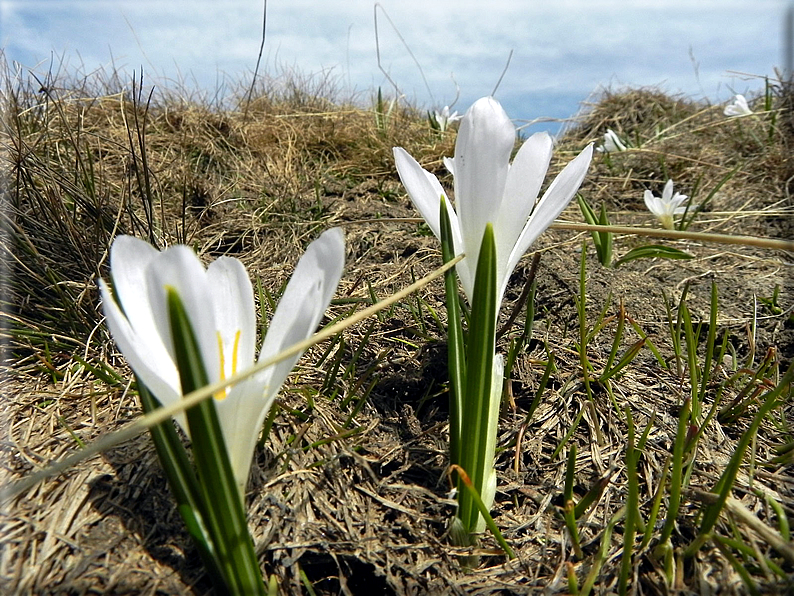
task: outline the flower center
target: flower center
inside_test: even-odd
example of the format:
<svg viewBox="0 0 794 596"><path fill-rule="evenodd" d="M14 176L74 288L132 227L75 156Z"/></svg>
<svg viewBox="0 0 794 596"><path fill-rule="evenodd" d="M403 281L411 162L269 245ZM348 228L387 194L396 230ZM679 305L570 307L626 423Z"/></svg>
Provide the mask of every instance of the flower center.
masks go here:
<svg viewBox="0 0 794 596"><path fill-rule="evenodd" d="M220 331L216 332L219 350L220 366L220 381L226 380L226 363L224 351L224 343ZM241 330L236 330L232 353L232 358L230 376L236 375L238 363L238 351L241 334ZM214 394L214 399L221 400L226 398L230 390L230 386Z"/></svg>

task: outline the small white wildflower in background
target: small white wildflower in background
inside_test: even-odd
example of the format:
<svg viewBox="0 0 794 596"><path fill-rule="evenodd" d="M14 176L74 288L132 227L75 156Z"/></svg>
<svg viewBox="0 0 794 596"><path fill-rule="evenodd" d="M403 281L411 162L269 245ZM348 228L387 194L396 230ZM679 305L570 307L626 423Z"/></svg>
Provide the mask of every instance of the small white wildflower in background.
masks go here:
<svg viewBox="0 0 794 596"><path fill-rule="evenodd" d="M442 132L446 130L450 124L451 124L462 119L462 116L457 113L457 111L450 113L450 107L445 105L441 112L435 111L434 115L439 128Z"/></svg>
<svg viewBox="0 0 794 596"><path fill-rule="evenodd" d="M751 115L753 112L749 107L747 100L742 94L738 94L734 96L733 101L724 108L724 115L730 117Z"/></svg>
<svg viewBox="0 0 794 596"><path fill-rule="evenodd" d="M673 180L668 180L665 186L661 197L657 197L649 190L645 190L644 195L644 200L647 207L660 221L665 229L674 230L674 215L678 215L684 213L688 207L684 204L689 196L678 193L673 193Z"/></svg>
<svg viewBox="0 0 794 596"><path fill-rule="evenodd" d="M612 129L608 129L604 136L603 144L596 149L599 152L605 152L626 151L627 147L626 146Z"/></svg>

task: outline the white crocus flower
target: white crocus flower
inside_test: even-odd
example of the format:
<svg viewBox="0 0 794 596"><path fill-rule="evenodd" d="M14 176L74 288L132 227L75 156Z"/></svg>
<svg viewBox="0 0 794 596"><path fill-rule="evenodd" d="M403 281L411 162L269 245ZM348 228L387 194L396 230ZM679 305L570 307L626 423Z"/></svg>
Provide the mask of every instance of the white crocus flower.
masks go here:
<svg viewBox="0 0 794 596"><path fill-rule="evenodd" d="M663 192L661 197L657 197L649 190L645 190L644 195L644 200L647 207L651 213L657 217L665 228L670 230L674 229L674 216L684 213L688 207L684 204L689 196L678 193L673 193L673 180L668 180L664 187Z"/></svg>
<svg viewBox="0 0 794 596"><path fill-rule="evenodd" d="M114 292L100 279L103 307L109 328L120 350L139 379L164 406L176 402L183 396L170 329L167 301L167 290L174 289L183 303L198 345L210 384L224 379L253 366L257 328L252 286L244 266L236 258L220 257L205 269L191 248L179 244L160 252L144 241L126 235L115 239L110 252L110 264ZM344 263L344 238L341 229L335 228L325 232L311 244L300 260L285 290L269 326L259 357L261 361L308 337L314 332L328 305L340 279ZM243 495L254 450L266 416L278 391L301 354L295 354L214 396L215 404L231 465L240 490ZM184 430L188 431L185 415L176 418Z"/></svg>
<svg viewBox="0 0 794 596"><path fill-rule="evenodd" d="M598 152L607 152L626 151L627 147L626 146L612 129L607 129L607 130L603 138L603 144L596 149Z"/></svg>
<svg viewBox="0 0 794 596"><path fill-rule="evenodd" d="M474 279L481 241L487 222L492 224L495 238L497 262L497 297L500 305L510 276L517 263L529 247L566 207L583 180L592 157L592 144L587 147L567 165L549 186L539 202L535 203L550 162L553 144L551 137L544 132L534 134L521 146L511 166L510 156L515 143L516 133L515 127L496 99L487 97L476 101L463 117L457 136L454 159L445 158L445 163L454 176L455 208L446 200L456 251L467 255L456 267L464 291L470 302L473 295ZM446 194L435 176L425 170L401 147L393 149L399 175L412 201L436 236L440 238L440 199Z"/></svg>
<svg viewBox="0 0 794 596"><path fill-rule="evenodd" d="M742 94L738 94L734 96L733 101L724 108L724 115L730 117L751 115L753 112L749 107L747 100Z"/></svg>
<svg viewBox="0 0 794 596"><path fill-rule="evenodd" d="M436 121L439 126L439 130L446 131L449 125L462 119L462 116L458 115L457 111L450 113L450 107L445 105L441 112L435 111L434 114Z"/></svg>

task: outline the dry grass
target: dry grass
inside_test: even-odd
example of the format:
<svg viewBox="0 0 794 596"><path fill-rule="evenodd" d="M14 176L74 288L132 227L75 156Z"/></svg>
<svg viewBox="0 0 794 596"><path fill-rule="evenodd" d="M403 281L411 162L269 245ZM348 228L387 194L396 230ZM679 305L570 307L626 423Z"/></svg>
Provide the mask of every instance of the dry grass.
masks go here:
<svg viewBox="0 0 794 596"><path fill-rule="evenodd" d="M207 259L233 254L273 293L283 284L306 244L331 224L345 226L349 261L337 297L369 300L371 291L382 297L438 265L437 243L422 226L402 223L354 224L354 220L415 216L395 174L390 148L401 145L448 184L440 158L453 153L455 131L434 132L418 110L399 106L384 126L377 126L374 112L293 83L258 93L246 111L165 96L148 101L138 90L111 77L104 81L48 80L41 90L31 81L8 81L2 167L8 183L4 197L2 259L12 270L1 305L8 359L4 372L3 482L24 476L139 415L125 364L101 324L95 278L106 273L107 249L114 234L133 233L162 245L186 241ZM277 575L281 594L302 593L306 576L317 593L488 593L566 592L568 562L582 582L593 563L608 521L626 500L626 424L605 390L586 401L575 342L579 330L574 307L582 236L552 230L537 245L543 250L533 340L518 357L509 386L516 405L505 409L500 426L496 520L519 557L507 563L484 537L482 568L466 572L443 535L454 504L448 499L444 338L428 307L443 316L443 291L437 283L376 321L347 331L343 342L310 350L282 394L281 410L265 448L258 452L249 494L250 525L265 573ZM791 238L792 228L791 93L770 88L771 110L748 118L725 119L719 108L645 89L606 93L559 143L552 171L611 127L634 148L596 158L582 191L593 207L606 201L613 223L649 223L640 195L646 187L658 192L668 177L699 203L732 171L691 229ZM210 588L170 498L148 437L140 436L41 484L5 507L1 531L0 579L6 593L205 594ZM661 288L677 300L687 284L694 318L708 321L708 285L713 278L720 289L719 331L727 330L733 354L717 367L708 399L736 365L756 369L769 353L771 382L794 355L792 255L757 249L726 248L671 241L697 256L688 262L636 262L612 271L588 259L588 318L594 322L611 292L669 361L673 356ZM790 590L792 586L765 567L765 556L791 575L794 563L736 515L724 515L717 532L745 540L763 560L707 544L681 567L671 587L649 548L636 555L633 584L638 593L745 593L748 588L728 559L738 557L762 592ZM641 510L648 512L672 443L688 380L644 350L613 386L616 405L631 406L638 429L655 419L639 468ZM793 407L790 392L759 432L732 492L769 529L778 525L769 497L794 517ZM604 495L579 523L585 558L577 561L560 515L566 458L557 451L580 411L584 416L571 440L578 444L575 493L580 498L596 478L610 478ZM735 422L710 423L697 453L689 488L711 490L747 425L755 406ZM623 529L618 525L594 590L608 594L616 589ZM685 547L696 533L697 494L687 492L673 543ZM528 423L525 416L539 385L548 348L558 363L539 407ZM605 362L615 331L614 320L587 347L595 370ZM521 265L506 298L515 301L526 271ZM770 296L778 285L780 313L756 300ZM634 238L619 238L618 253L642 242ZM343 315L354 306L340 302L329 316ZM336 378L326 376L335 361L341 365ZM727 385L726 398L734 398L739 387ZM622 349L639 338L629 332ZM566 217L582 220L573 207Z"/></svg>

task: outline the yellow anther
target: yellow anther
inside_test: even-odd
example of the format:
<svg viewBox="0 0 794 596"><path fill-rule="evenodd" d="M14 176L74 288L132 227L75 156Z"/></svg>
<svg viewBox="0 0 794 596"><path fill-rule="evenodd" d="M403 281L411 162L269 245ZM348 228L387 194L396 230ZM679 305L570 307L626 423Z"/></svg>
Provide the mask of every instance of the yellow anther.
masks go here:
<svg viewBox="0 0 794 596"><path fill-rule="evenodd" d="M238 360L238 351L241 334L241 330L237 330L235 337L234 345L233 349L232 366L232 374L236 374L237 370Z"/></svg>
<svg viewBox="0 0 794 596"><path fill-rule="evenodd" d="M220 366L220 380L222 381L226 379L225 363L224 346L222 337L220 331L216 332L219 350ZM238 358L239 346L241 335L241 330L237 330L235 334L232 357L231 375L236 374L238 365ZM218 400L223 400L228 396L229 387L214 394L214 398Z"/></svg>

